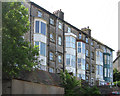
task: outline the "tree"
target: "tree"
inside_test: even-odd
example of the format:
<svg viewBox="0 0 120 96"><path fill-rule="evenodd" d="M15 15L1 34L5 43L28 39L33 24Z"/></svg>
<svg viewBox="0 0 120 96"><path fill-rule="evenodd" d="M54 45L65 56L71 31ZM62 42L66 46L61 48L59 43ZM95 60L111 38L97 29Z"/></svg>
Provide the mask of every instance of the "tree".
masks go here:
<svg viewBox="0 0 120 96"><path fill-rule="evenodd" d="M117 72L119 71L115 68L113 71L113 81L115 82L116 81L120 81L120 72Z"/></svg>
<svg viewBox="0 0 120 96"><path fill-rule="evenodd" d="M34 57L38 55L38 51L37 48L33 47L29 42L25 41L22 37L25 33L29 31L30 24L28 19L29 17L28 13L28 9L23 6L20 2L6 2L2 3L2 54L3 70L3 74L9 76L16 76L18 75L20 71L24 70L28 70L30 71L37 63L37 59L38 58Z"/></svg>
<svg viewBox="0 0 120 96"><path fill-rule="evenodd" d="M63 88L64 86L65 90L65 96L86 96L84 95L89 96L93 96L100 95L100 93L99 89L95 86L91 87L87 85L86 86L82 85L82 81L78 80L77 79L75 76L71 76L65 69L65 72L61 72L60 76L61 78L61 84Z"/></svg>

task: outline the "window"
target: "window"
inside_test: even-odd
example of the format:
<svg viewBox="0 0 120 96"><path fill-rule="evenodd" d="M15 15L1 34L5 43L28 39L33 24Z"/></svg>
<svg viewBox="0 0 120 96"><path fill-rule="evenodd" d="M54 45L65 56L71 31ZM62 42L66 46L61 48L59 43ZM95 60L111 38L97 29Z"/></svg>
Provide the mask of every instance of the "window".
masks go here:
<svg viewBox="0 0 120 96"><path fill-rule="evenodd" d="M86 50L86 55L88 58L88 50Z"/></svg>
<svg viewBox="0 0 120 96"><path fill-rule="evenodd" d="M90 69L89 68L89 65L87 63L86 65L86 70Z"/></svg>
<svg viewBox="0 0 120 96"><path fill-rule="evenodd" d="M86 43L88 43L88 37L86 37Z"/></svg>
<svg viewBox="0 0 120 96"><path fill-rule="evenodd" d="M70 38L70 36L66 36L66 47L71 47Z"/></svg>
<svg viewBox="0 0 120 96"><path fill-rule="evenodd" d="M42 12L40 11L38 11L38 17L42 17Z"/></svg>
<svg viewBox="0 0 120 96"><path fill-rule="evenodd" d="M36 21L35 26L35 33L39 33L39 21Z"/></svg>
<svg viewBox="0 0 120 96"><path fill-rule="evenodd" d="M46 71L46 67L44 65L40 65L40 70L42 70Z"/></svg>
<svg viewBox="0 0 120 96"><path fill-rule="evenodd" d="M94 59L94 52L91 52L91 58Z"/></svg>
<svg viewBox="0 0 120 96"><path fill-rule="evenodd" d="M38 50L39 48L39 42L37 41L36 40L35 44L37 48Z"/></svg>
<svg viewBox="0 0 120 96"><path fill-rule="evenodd" d="M62 23L60 21L58 27L60 29L62 29Z"/></svg>
<svg viewBox="0 0 120 96"><path fill-rule="evenodd" d="M54 21L51 17L50 20L50 24L54 25Z"/></svg>
<svg viewBox="0 0 120 96"><path fill-rule="evenodd" d="M75 63L76 65L75 60L75 56L74 55L66 54L66 65L70 66L75 67Z"/></svg>
<svg viewBox="0 0 120 96"><path fill-rule="evenodd" d="M81 42L78 42L78 53L81 53Z"/></svg>
<svg viewBox="0 0 120 96"><path fill-rule="evenodd" d="M75 47L75 38L74 37L66 36L66 47L76 48Z"/></svg>
<svg viewBox="0 0 120 96"><path fill-rule="evenodd" d="M73 37L71 37L72 41L71 44L72 42L72 48L75 48L75 38Z"/></svg>
<svg viewBox="0 0 120 96"><path fill-rule="evenodd" d="M46 24L42 22L41 23L41 34L46 35Z"/></svg>
<svg viewBox="0 0 120 96"><path fill-rule="evenodd" d="M83 38L82 37L81 33L79 33L79 39Z"/></svg>
<svg viewBox="0 0 120 96"><path fill-rule="evenodd" d="M40 53L41 55L46 56L46 47L45 43L42 43L41 41L40 48Z"/></svg>
<svg viewBox="0 0 120 96"><path fill-rule="evenodd" d="M110 70L108 68L108 72L107 76L110 77Z"/></svg>
<svg viewBox="0 0 120 96"><path fill-rule="evenodd" d="M107 68L104 68L104 76L107 77Z"/></svg>
<svg viewBox="0 0 120 96"><path fill-rule="evenodd" d="M69 65L70 65L70 55L68 54L66 54L66 64Z"/></svg>
<svg viewBox="0 0 120 96"><path fill-rule="evenodd" d="M62 58L60 54L58 57L58 62L61 63L62 63Z"/></svg>
<svg viewBox="0 0 120 96"><path fill-rule="evenodd" d="M86 77L86 81L88 82L88 78L89 79L87 75Z"/></svg>
<svg viewBox="0 0 120 96"><path fill-rule="evenodd" d="M58 40L58 45L62 45L62 39L59 35Z"/></svg>
<svg viewBox="0 0 120 96"><path fill-rule="evenodd" d="M49 68L49 72L53 73L54 69L53 68Z"/></svg>
<svg viewBox="0 0 120 96"><path fill-rule="evenodd" d="M75 67L75 56L73 55L71 55L71 66L74 67Z"/></svg>
<svg viewBox="0 0 120 96"><path fill-rule="evenodd" d="M54 57L52 52L50 52L49 57L50 60L54 60Z"/></svg>
<svg viewBox="0 0 120 96"><path fill-rule="evenodd" d="M91 41L91 46L93 46L93 41Z"/></svg>
<svg viewBox="0 0 120 96"><path fill-rule="evenodd" d="M71 32L71 28L69 26L67 31L68 31L69 34Z"/></svg>
<svg viewBox="0 0 120 96"><path fill-rule="evenodd" d="M85 54L85 43L82 42L82 53Z"/></svg>
<svg viewBox="0 0 120 96"><path fill-rule="evenodd" d="M79 76L80 80L82 78L80 73Z"/></svg>
<svg viewBox="0 0 120 96"><path fill-rule="evenodd" d="M97 67L96 70L97 68L96 73L98 76L99 74L99 65L95 66Z"/></svg>
<svg viewBox="0 0 120 96"><path fill-rule="evenodd" d="M85 74L80 74L82 75L82 79L85 80Z"/></svg>
<svg viewBox="0 0 120 96"><path fill-rule="evenodd" d="M54 38L53 34L51 32L50 35L50 41L54 42L55 41Z"/></svg>
<svg viewBox="0 0 120 96"><path fill-rule="evenodd" d="M82 58L81 61L82 59L81 69L85 70L85 59Z"/></svg>
<svg viewBox="0 0 120 96"><path fill-rule="evenodd" d="M83 40L85 40L85 35L83 35Z"/></svg>
<svg viewBox="0 0 120 96"><path fill-rule="evenodd" d="M103 66L100 66L100 70L99 71L101 72L99 72L102 77L103 75Z"/></svg>
<svg viewBox="0 0 120 96"><path fill-rule="evenodd" d="M46 35L46 24L40 21L36 21L35 24L35 33L40 33L44 35ZM40 26L41 26L41 27L40 28Z"/></svg>
<svg viewBox="0 0 120 96"><path fill-rule="evenodd" d="M78 58L77 60L78 68L81 68L81 58Z"/></svg>

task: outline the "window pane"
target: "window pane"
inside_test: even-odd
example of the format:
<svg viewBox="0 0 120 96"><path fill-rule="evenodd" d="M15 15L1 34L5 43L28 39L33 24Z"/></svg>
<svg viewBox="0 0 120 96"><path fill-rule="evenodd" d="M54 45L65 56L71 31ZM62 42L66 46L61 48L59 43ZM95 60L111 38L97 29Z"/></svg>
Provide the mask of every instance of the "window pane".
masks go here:
<svg viewBox="0 0 120 96"><path fill-rule="evenodd" d="M39 33L39 21L36 21L35 24L35 33Z"/></svg>
<svg viewBox="0 0 120 96"><path fill-rule="evenodd" d="M50 24L54 25L54 21L51 17L50 20Z"/></svg>
<svg viewBox="0 0 120 96"><path fill-rule="evenodd" d="M70 55L68 54L66 54L66 64L69 65L70 65Z"/></svg>
<svg viewBox="0 0 120 96"><path fill-rule="evenodd" d="M49 72L53 73L54 68L53 70L53 68L49 68Z"/></svg>
<svg viewBox="0 0 120 96"><path fill-rule="evenodd" d="M68 33L71 32L71 28L69 26L68 29Z"/></svg>
<svg viewBox="0 0 120 96"><path fill-rule="evenodd" d="M42 14L39 10L38 13L38 17L42 17Z"/></svg>
<svg viewBox="0 0 120 96"><path fill-rule="evenodd" d="M37 47L38 50L39 48L39 42L36 41L35 44Z"/></svg>
<svg viewBox="0 0 120 96"><path fill-rule="evenodd" d="M71 66L75 67L75 56L71 55Z"/></svg>
<svg viewBox="0 0 120 96"><path fill-rule="evenodd" d="M70 37L67 36L66 38L66 42L70 42Z"/></svg>
<svg viewBox="0 0 120 96"><path fill-rule="evenodd" d="M46 35L46 24L42 22L41 23L41 34Z"/></svg>
<svg viewBox="0 0 120 96"><path fill-rule="evenodd" d="M82 35L81 37L81 33L79 33L79 39L81 39Z"/></svg>
<svg viewBox="0 0 120 96"><path fill-rule="evenodd" d="M62 60L60 59L62 59L60 55L58 57L58 62L61 63L62 63Z"/></svg>
<svg viewBox="0 0 120 96"><path fill-rule="evenodd" d="M60 36L58 38L58 44L61 45L62 45L62 40Z"/></svg>
<svg viewBox="0 0 120 96"><path fill-rule="evenodd" d="M62 23L59 22L59 27L58 25L59 29L62 29Z"/></svg>
<svg viewBox="0 0 120 96"><path fill-rule="evenodd" d="M53 54L54 53L50 52L50 60L53 60Z"/></svg>
<svg viewBox="0 0 120 96"><path fill-rule="evenodd" d="M42 43L41 41L40 50L40 54L44 56L46 56L46 47L45 43Z"/></svg>

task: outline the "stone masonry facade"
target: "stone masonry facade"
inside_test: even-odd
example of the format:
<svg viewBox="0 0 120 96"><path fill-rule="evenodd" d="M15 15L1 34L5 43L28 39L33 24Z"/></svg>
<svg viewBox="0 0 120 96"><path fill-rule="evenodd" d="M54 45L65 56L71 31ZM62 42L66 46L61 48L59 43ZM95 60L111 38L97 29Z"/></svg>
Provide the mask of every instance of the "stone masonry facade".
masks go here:
<svg viewBox="0 0 120 96"><path fill-rule="evenodd" d="M56 73L60 73L61 70L65 71L66 70L71 73L75 76L86 81L90 84L92 85L97 84L96 81L100 85L104 85L110 82L113 82L113 63L112 65L113 59L113 49L102 43L91 36L91 30L88 28L90 27L79 29L64 20L64 13L60 10L58 10L52 13L41 7L33 2L24 2L24 6L29 9L29 15L30 27L30 31L23 37L27 40L30 41L32 45L36 45L38 46L40 55L39 56L40 64L37 64L40 66L40 70L49 71L47 72Z"/></svg>

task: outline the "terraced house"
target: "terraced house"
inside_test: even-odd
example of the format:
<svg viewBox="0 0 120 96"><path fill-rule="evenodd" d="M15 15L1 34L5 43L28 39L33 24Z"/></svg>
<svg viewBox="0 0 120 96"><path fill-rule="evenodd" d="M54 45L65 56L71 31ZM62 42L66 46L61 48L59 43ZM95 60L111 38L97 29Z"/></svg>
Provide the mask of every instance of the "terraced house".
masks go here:
<svg viewBox="0 0 120 96"><path fill-rule="evenodd" d="M34 45L38 45L40 55L39 56L40 64L37 64L40 66L40 70L43 70L54 73L58 73L62 70L68 70L68 72L73 73L73 75L88 82L92 85L97 84L102 85L109 82L113 82L113 63L112 65L113 58L113 54L112 56L113 49L112 49L106 45L95 39L91 36L91 30L88 28L90 27L79 29L64 20L64 13L60 10L54 11L56 12L51 13L38 5L32 2L28 2L30 3L26 3L22 4L25 5L29 10L29 14L30 18L29 18L31 26L30 27L30 31L26 34L25 34L24 38L29 41Z"/></svg>

